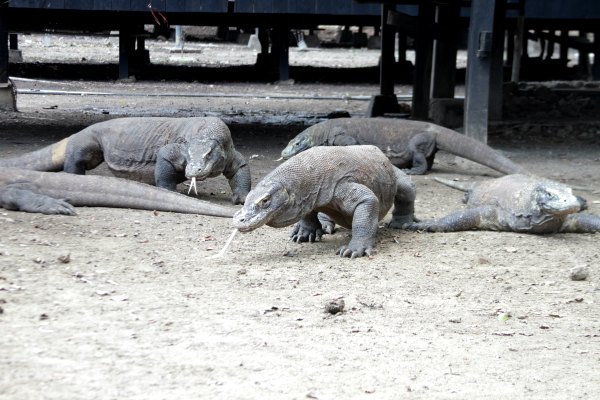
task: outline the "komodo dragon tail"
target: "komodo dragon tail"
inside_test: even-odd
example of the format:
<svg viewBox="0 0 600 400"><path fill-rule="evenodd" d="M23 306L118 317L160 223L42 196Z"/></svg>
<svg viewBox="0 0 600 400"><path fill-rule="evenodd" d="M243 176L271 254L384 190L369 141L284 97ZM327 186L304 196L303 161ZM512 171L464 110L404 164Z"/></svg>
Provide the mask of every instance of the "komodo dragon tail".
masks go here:
<svg viewBox="0 0 600 400"><path fill-rule="evenodd" d="M473 183L471 182L460 182L446 179L437 177L434 177L434 180L450 187L461 191L466 192L470 190Z"/></svg>
<svg viewBox="0 0 600 400"><path fill-rule="evenodd" d="M505 174L529 174L529 172L523 168L484 143L444 127L443 130L436 135L436 139L437 147L442 150L478 163Z"/></svg>
<svg viewBox="0 0 600 400"><path fill-rule="evenodd" d="M62 171L64 164L66 146L69 138L65 138L59 142L49 145L38 150L23 154L18 156L2 159L0 159L0 167L11 167L39 171Z"/></svg>
<svg viewBox="0 0 600 400"><path fill-rule="evenodd" d="M65 199L74 206L90 206L124 208L164 211L171 212L197 214L221 217L231 218L237 209L212 203L171 191L131 180L113 177L93 175L79 175L64 173L41 172L19 169L0 169L0 183L29 182L37 186L40 192L48 196L60 199Z"/></svg>

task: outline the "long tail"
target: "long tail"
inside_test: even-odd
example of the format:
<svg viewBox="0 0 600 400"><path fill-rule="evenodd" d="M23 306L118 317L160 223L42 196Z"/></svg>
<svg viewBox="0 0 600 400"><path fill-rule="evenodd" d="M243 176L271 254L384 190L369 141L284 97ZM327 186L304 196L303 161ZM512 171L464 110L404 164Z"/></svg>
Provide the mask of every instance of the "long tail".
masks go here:
<svg viewBox="0 0 600 400"><path fill-rule="evenodd" d="M434 177L434 180L438 182L453 188L461 191L466 192L471 189L472 183L464 182L459 182L442 178L436 177Z"/></svg>
<svg viewBox="0 0 600 400"><path fill-rule="evenodd" d="M37 171L62 171L64 164L66 146L69 138L66 138L58 142L37 150L17 156L3 159L0 159L0 167L9 167L20 168Z"/></svg>
<svg viewBox="0 0 600 400"><path fill-rule="evenodd" d="M505 174L530 174L527 170L522 167L487 145L477 140L446 128L442 128L443 130L437 132L436 141L438 148L458 156L465 158L483 165Z"/></svg>
<svg viewBox="0 0 600 400"><path fill-rule="evenodd" d="M65 199L74 206L89 206L127 208L185 213L231 218L237 209L204 201L175 192L131 180L106 176L43 172L7 168L0 170L0 184L5 183L28 181L36 185L42 193L55 198Z"/></svg>

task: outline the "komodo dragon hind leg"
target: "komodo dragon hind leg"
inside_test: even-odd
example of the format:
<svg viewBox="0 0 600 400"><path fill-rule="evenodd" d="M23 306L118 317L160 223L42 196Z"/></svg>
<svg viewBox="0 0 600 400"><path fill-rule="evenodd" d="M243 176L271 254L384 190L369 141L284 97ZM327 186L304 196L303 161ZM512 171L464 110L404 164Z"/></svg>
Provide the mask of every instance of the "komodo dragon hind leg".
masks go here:
<svg viewBox="0 0 600 400"><path fill-rule="evenodd" d="M30 183L14 183L0 187L0 207L9 210L48 214L77 215L73 206L64 200L50 197L39 192L36 186Z"/></svg>
<svg viewBox="0 0 600 400"><path fill-rule="evenodd" d="M333 234L335 231L335 221L329 217L329 216L324 213L318 213L318 218L321 224L322 230L324 234Z"/></svg>
<svg viewBox="0 0 600 400"><path fill-rule="evenodd" d="M80 138L76 134L69 139L65 153L65 159L63 169L66 172L80 175L84 175L87 170L91 170L99 165L104 161L104 157L102 149L98 143L87 137Z"/></svg>
<svg viewBox="0 0 600 400"><path fill-rule="evenodd" d="M397 187L394 199L394 208L392 214L392 218L388 225L389 228L400 229L406 224L409 224L417 221L414 215L414 203L416 196L416 186L401 170L395 169Z"/></svg>
<svg viewBox="0 0 600 400"><path fill-rule="evenodd" d="M246 198L251 188L251 177L250 168L241 154L236 151L233 163L235 170L232 175L225 171L225 175L229 182L229 185L232 191L232 204L244 204Z"/></svg>
<svg viewBox="0 0 600 400"><path fill-rule="evenodd" d="M569 214L566 218L561 228L560 227L560 232L567 233L591 233L600 232L600 217L595 215L585 214Z"/></svg>
<svg viewBox="0 0 600 400"><path fill-rule="evenodd" d="M411 175L421 175L426 173L432 166L436 148L436 144L435 137L428 133L420 133L411 138L408 144L408 150L412 155L412 168L404 170L405 173Z"/></svg>

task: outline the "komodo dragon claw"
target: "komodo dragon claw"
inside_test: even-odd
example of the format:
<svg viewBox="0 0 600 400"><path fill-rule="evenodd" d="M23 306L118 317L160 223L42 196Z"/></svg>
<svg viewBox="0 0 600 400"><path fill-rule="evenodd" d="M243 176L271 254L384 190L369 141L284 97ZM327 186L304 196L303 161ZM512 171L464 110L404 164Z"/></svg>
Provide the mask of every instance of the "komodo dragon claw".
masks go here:
<svg viewBox="0 0 600 400"><path fill-rule="evenodd" d="M311 242L309 243L320 241L324 232L320 229L308 229L302 226L302 224L298 223L294 227L290 235L290 240L297 243L306 242Z"/></svg>
<svg viewBox="0 0 600 400"><path fill-rule="evenodd" d="M342 246L336 251L336 255L338 255L341 257L348 257L352 259L366 255L366 256L370 256L375 253L375 249L371 246L366 247L362 246L357 247L349 245L347 246Z"/></svg>

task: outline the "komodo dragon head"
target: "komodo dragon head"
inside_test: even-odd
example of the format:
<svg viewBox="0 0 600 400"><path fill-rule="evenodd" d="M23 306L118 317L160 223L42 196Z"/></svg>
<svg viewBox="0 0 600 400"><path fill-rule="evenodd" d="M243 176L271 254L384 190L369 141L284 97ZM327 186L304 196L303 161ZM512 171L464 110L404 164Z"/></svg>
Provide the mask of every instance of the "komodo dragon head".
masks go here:
<svg viewBox="0 0 600 400"><path fill-rule="evenodd" d="M299 134L290 141L286 147L282 150L281 155L283 159L288 159L295 155L312 147L315 146L314 136L310 134L305 131Z"/></svg>
<svg viewBox="0 0 600 400"><path fill-rule="evenodd" d="M212 139L206 139L204 140L198 140L190 141L187 147L185 156L186 160L185 174L187 179L196 179L201 181L207 178L219 175L223 172L226 163L225 150L219 141Z"/></svg>
<svg viewBox="0 0 600 400"><path fill-rule="evenodd" d="M267 180L262 179L254 189L250 191L242 208L236 212L233 218L233 226L241 232L248 232L256 229L266 224L272 227L283 227L288 226L299 220L301 216L296 205L296 200L294 195L288 191L286 187L277 181Z"/></svg>
<svg viewBox="0 0 600 400"><path fill-rule="evenodd" d="M544 180L536 185L532 192L535 201L543 213L554 215L563 215L575 213L587 207L584 199L573 194L571 188L558 182Z"/></svg>

